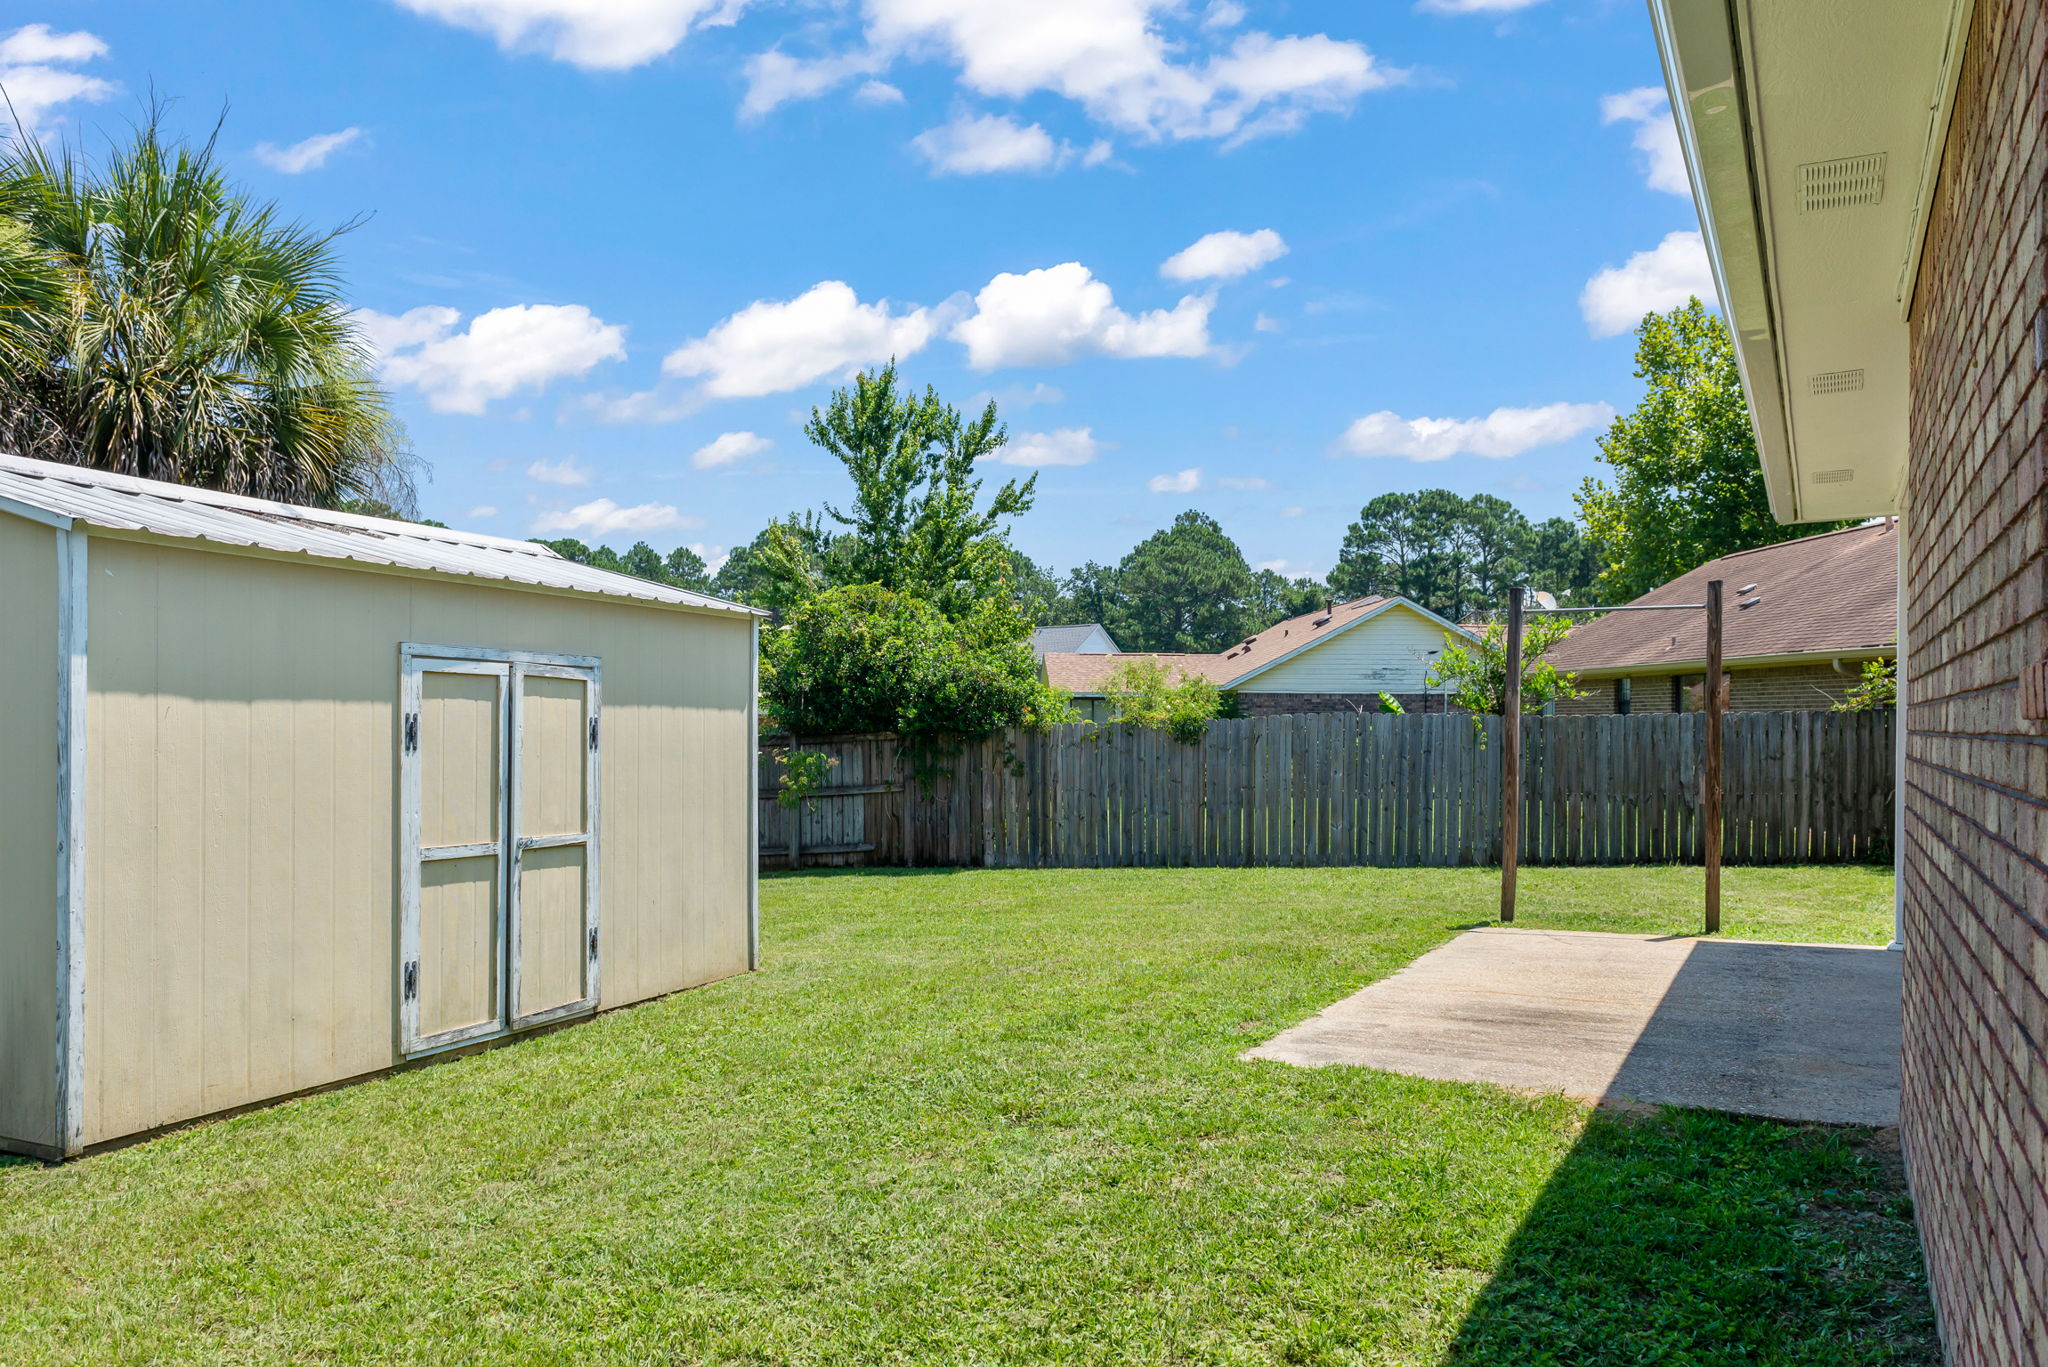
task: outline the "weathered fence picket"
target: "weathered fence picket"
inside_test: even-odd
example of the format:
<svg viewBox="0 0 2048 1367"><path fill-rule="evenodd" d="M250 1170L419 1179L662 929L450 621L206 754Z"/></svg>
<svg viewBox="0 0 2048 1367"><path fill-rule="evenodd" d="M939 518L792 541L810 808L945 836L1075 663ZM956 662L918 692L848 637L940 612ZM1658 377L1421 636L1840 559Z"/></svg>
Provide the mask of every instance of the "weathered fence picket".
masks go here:
<svg viewBox="0 0 2048 1367"><path fill-rule="evenodd" d="M1038 733L1015 732L915 761L888 735L764 740L760 760L760 856L768 867L899 865L1066 867L1301 865L1467 865L1499 862L1501 721L1457 715L1320 714L1219 721L1198 744L1184 745L1164 733L1069 722ZM1522 861L1533 865L1698 862L1703 717L1665 714L1603 717L1524 717ZM1894 718L1887 712L1730 713L1725 731L1724 853L1729 863L1881 861L1891 858ZM834 759L816 793L792 808L777 800L785 773L776 758L793 744Z"/></svg>

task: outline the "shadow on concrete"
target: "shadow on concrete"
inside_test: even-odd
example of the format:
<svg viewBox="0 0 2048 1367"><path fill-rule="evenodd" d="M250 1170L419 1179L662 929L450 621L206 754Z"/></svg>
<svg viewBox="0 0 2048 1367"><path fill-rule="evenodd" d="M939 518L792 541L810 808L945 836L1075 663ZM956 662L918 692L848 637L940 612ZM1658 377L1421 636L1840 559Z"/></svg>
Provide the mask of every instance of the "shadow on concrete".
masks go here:
<svg viewBox="0 0 2048 1367"><path fill-rule="evenodd" d="M1634 1364L1937 1364L1941 1357L1892 1131L1806 1126L1699 1111L1657 1109L1641 1115L1591 1111L1584 1132L1539 1196L1459 1330L1446 1359L1463 1367Z"/></svg>

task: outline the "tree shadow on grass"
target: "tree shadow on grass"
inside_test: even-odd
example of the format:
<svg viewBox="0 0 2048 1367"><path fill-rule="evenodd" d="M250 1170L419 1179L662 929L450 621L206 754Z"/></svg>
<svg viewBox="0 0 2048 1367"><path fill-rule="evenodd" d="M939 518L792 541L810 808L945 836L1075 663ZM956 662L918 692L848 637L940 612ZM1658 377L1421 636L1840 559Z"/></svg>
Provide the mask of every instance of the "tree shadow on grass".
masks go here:
<svg viewBox="0 0 2048 1367"><path fill-rule="evenodd" d="M1596 1111L1508 1246L1496 1273L1461 1327L1446 1360L1471 1367L1582 1364L1939 1364L1940 1355L1894 1131L1795 1125L1705 1111L1650 1110L1634 1114Z"/></svg>

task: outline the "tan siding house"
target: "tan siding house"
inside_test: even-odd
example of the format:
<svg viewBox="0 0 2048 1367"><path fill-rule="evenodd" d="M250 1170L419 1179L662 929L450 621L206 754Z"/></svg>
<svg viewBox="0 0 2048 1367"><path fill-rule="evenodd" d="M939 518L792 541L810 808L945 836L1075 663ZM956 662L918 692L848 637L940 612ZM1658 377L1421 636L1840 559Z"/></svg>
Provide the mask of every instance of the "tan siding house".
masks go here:
<svg viewBox="0 0 2048 1367"><path fill-rule="evenodd" d="M0 778L9 878L0 889L6 1072L0 1075L0 1141L56 1157L741 972L753 961L754 613L750 609L563 562L538 546L276 505L0 457L0 557L12 589L0 610L5 639Z"/></svg>
<svg viewBox="0 0 2048 1367"><path fill-rule="evenodd" d="M1410 711L1442 710L1448 690L1432 688L1426 679L1447 637L1470 639L1472 634L1403 597L1375 596L1337 604L1275 624L1223 651L1214 654L1048 652L1040 657L1048 683L1071 693L1084 719L1100 722L1109 718L1103 687L1115 669L1130 659L1157 660L1176 674L1205 678L1236 695L1240 709L1248 715L1379 710L1378 694L1389 693Z"/></svg>

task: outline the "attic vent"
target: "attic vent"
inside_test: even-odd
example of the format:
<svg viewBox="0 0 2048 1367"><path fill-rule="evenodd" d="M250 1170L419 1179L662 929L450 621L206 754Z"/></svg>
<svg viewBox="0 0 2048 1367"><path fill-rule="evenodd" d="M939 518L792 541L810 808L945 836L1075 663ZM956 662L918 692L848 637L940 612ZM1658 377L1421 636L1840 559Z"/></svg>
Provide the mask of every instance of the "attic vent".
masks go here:
<svg viewBox="0 0 2048 1367"><path fill-rule="evenodd" d="M1858 206L1873 206L1880 203L1883 195L1886 154L1878 153L1824 162L1800 165L1801 183L1800 207L1802 212L1823 212Z"/></svg>
<svg viewBox="0 0 2048 1367"><path fill-rule="evenodd" d="M1811 482L1817 484L1831 484L1846 483L1852 481L1854 477L1854 470L1850 468L1839 468L1830 470L1818 471L1811 476Z"/></svg>
<svg viewBox="0 0 2048 1367"><path fill-rule="evenodd" d="M1739 607L1745 609L1755 606L1762 601L1760 596L1748 598L1740 602Z"/></svg>
<svg viewBox="0 0 2048 1367"><path fill-rule="evenodd" d="M1753 583L1742 587L1736 591L1738 597L1745 596L1752 593L1758 588L1757 584Z"/></svg>
<svg viewBox="0 0 2048 1367"><path fill-rule="evenodd" d="M1861 368L1817 373L1809 377L1809 392L1815 396L1860 391L1865 387L1865 371Z"/></svg>

